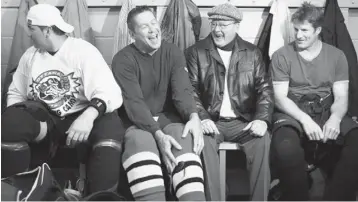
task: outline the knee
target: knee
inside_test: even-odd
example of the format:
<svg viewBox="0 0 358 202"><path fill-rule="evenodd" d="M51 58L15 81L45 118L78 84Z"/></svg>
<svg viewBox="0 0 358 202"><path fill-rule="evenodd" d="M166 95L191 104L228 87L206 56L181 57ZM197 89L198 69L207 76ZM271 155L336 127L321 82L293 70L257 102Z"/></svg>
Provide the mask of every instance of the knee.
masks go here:
<svg viewBox="0 0 358 202"><path fill-rule="evenodd" d="M167 134L171 136L177 140L181 139L181 137L183 133L184 128L184 124L178 123L170 123L172 124L168 124L165 128L164 126L163 131L166 135Z"/></svg>
<svg viewBox="0 0 358 202"><path fill-rule="evenodd" d="M101 138L115 139L121 142L125 132L125 130L123 124L120 118L117 113L111 112L113 113L107 113L97 119L94 123L91 133L96 134L93 141L96 142Z"/></svg>
<svg viewBox="0 0 358 202"><path fill-rule="evenodd" d="M257 143L260 148L262 147L269 148L270 144L271 141L269 132L266 132L262 137L257 139Z"/></svg>
<svg viewBox="0 0 358 202"><path fill-rule="evenodd" d="M2 134L1 135L1 140L7 142L18 142L23 141L30 142L30 136L32 137L38 134L40 130L39 128L40 122L35 119L30 113L26 111L21 108L13 107L8 107L2 115L1 120L2 129L1 130Z"/></svg>
<svg viewBox="0 0 358 202"><path fill-rule="evenodd" d="M272 148L271 148L274 153L274 154L279 161L289 162L293 161L293 162L304 158L304 153L302 148L301 147L300 143L300 139L297 133L292 129L283 127L283 128L278 129L276 133L274 134L271 145ZM280 132L284 131L284 133Z"/></svg>
<svg viewBox="0 0 358 202"><path fill-rule="evenodd" d="M150 147L150 148L154 146L156 147L156 143L154 138L152 134L146 131L139 129L135 128L131 129L131 128L127 130L127 131L124 138L124 144L127 145L128 145L133 148L145 148Z"/></svg>

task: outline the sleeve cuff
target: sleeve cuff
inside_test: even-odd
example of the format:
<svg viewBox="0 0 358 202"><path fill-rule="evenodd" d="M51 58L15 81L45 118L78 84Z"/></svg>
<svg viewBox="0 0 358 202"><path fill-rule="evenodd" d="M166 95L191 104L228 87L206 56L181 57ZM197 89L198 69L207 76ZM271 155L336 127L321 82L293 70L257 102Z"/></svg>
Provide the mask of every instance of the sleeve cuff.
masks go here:
<svg viewBox="0 0 358 202"><path fill-rule="evenodd" d="M90 106L94 107L98 112L99 113L98 117L102 116L106 111L107 107L106 103L102 100L98 98L94 98L90 101L89 106Z"/></svg>
<svg viewBox="0 0 358 202"><path fill-rule="evenodd" d="M198 113L201 120L207 119L211 119L210 115L206 112L202 112L202 111Z"/></svg>
<svg viewBox="0 0 358 202"><path fill-rule="evenodd" d="M154 135L156 131L161 130L161 129L158 123L157 123L152 126L150 126L149 131L152 135Z"/></svg>

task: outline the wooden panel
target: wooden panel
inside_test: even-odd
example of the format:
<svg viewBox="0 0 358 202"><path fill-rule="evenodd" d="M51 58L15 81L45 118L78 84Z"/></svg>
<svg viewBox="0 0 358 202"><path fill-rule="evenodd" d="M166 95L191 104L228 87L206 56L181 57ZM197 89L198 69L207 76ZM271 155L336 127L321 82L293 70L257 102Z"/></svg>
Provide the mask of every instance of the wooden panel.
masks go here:
<svg viewBox="0 0 358 202"><path fill-rule="evenodd" d="M271 5L272 0L192 0L199 6L210 6L217 5L222 3L229 2L233 4L238 6L249 7L266 7ZM125 0L87 0L88 6L93 7L105 7L118 6L122 5ZM136 5L164 6L168 4L169 0L133 0ZM358 8L358 0L338 0L340 7L345 7ZM1 7L18 7L21 0L1 0ZM53 5L59 6L63 6L66 0L38 0L39 2L44 3L49 3ZM304 0L285 0L289 6L294 7L299 7ZM326 0L311 0L311 2L319 6L323 6L325 1Z"/></svg>
<svg viewBox="0 0 358 202"><path fill-rule="evenodd" d="M264 13L264 9L258 8L247 8L245 9L241 9L243 13L243 19L240 24L239 31L239 35L244 38L246 37L250 38L254 38L259 37L259 33L260 34L265 22L268 15L268 11Z"/></svg>
<svg viewBox="0 0 358 202"><path fill-rule="evenodd" d="M10 53L11 46L12 42L12 37L1 37L1 65L5 65L8 64Z"/></svg>
<svg viewBox="0 0 358 202"><path fill-rule="evenodd" d="M111 64L112 60L113 42L113 38L108 38L96 37L95 40L95 44L96 46L99 50L103 56L107 63L107 64Z"/></svg>
<svg viewBox="0 0 358 202"><path fill-rule="evenodd" d="M200 7L199 10L202 20L202 25L201 27L199 39L203 39L209 34L211 30L210 31L210 26L208 17L207 13L212 9L210 8L204 7Z"/></svg>
<svg viewBox="0 0 358 202"><path fill-rule="evenodd" d="M352 39L358 40L358 9L349 9L348 27L348 29ZM356 50L358 51L357 47Z"/></svg>
<svg viewBox="0 0 358 202"><path fill-rule="evenodd" d="M117 26L118 20L118 16L120 11L120 7L113 7L111 8L89 8L89 16L91 25L94 32L95 36L104 37L112 37L114 36L114 32Z"/></svg>
<svg viewBox="0 0 358 202"><path fill-rule="evenodd" d="M14 8L2 8L1 11L1 36L4 37L12 37L14 34L17 17L18 9Z"/></svg>

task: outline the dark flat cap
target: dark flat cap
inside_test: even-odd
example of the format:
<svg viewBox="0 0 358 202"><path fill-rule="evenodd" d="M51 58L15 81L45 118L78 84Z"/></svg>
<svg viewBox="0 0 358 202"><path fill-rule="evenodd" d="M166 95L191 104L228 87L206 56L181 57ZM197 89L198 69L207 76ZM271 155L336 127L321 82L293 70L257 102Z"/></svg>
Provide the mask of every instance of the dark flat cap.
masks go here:
<svg viewBox="0 0 358 202"><path fill-rule="evenodd" d="M243 16L242 12L236 7L231 4L227 3L223 4L221 4L215 7L214 6L210 12L208 12L209 19L214 20L234 20L238 22L239 22L242 20Z"/></svg>

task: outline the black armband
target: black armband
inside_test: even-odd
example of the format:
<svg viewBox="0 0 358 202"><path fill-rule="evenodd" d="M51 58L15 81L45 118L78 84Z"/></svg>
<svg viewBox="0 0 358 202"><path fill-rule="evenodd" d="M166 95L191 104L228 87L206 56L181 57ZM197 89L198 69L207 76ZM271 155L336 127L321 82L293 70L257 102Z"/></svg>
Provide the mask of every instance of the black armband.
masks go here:
<svg viewBox="0 0 358 202"><path fill-rule="evenodd" d="M99 113L98 117L102 116L106 111L107 105L106 107L106 103L102 100L98 98L94 98L90 100L89 106L90 106L94 107L98 112Z"/></svg>

